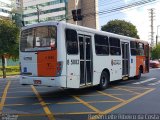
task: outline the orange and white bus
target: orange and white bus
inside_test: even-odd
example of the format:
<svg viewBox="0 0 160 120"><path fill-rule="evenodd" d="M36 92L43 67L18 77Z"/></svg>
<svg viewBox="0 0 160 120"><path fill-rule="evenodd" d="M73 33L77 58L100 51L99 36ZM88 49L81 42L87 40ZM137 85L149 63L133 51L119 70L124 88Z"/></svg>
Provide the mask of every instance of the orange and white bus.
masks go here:
<svg viewBox="0 0 160 120"><path fill-rule="evenodd" d="M138 79L141 77L141 73L149 73L149 45L147 42L143 41L133 38L115 34L75 25L70 24L62 22L47 22L45 23L40 23L28 26L23 28L21 33L20 48L20 57L21 69L20 84L36 85L55 86L70 88L77 88L89 86L99 85L100 88L104 89L108 87L109 82L130 77L134 77Z"/></svg>

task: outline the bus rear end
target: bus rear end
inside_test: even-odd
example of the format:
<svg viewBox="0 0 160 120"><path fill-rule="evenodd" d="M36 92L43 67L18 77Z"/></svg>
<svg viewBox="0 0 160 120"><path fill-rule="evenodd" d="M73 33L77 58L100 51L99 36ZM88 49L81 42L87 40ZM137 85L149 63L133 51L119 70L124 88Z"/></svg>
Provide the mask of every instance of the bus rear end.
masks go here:
<svg viewBox="0 0 160 120"><path fill-rule="evenodd" d="M61 78L61 72L63 64L61 61L57 61L57 27L53 25L45 25L43 26L37 26L25 28L21 33L20 50L20 56L21 72L20 83L23 84L37 85L54 86L59 86L63 87L58 81L59 79L64 79L65 82L65 77L63 78L64 77Z"/></svg>

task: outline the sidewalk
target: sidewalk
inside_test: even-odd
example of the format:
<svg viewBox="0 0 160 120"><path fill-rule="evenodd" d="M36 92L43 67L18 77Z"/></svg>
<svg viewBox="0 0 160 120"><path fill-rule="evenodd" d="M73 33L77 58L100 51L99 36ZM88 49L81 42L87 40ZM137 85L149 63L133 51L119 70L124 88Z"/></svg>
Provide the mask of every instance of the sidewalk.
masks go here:
<svg viewBox="0 0 160 120"><path fill-rule="evenodd" d="M6 78L0 77L0 80L19 80L19 76L21 75L15 75L11 76L6 76Z"/></svg>

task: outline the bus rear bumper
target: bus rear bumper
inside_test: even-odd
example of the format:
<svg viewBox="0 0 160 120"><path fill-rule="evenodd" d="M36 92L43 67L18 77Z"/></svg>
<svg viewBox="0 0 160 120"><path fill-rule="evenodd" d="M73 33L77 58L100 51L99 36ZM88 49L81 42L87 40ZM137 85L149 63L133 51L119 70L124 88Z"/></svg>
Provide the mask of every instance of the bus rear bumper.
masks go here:
<svg viewBox="0 0 160 120"><path fill-rule="evenodd" d="M62 87L66 87L66 76L54 77L38 77L24 76L21 75L20 78L20 84L23 85L31 85L46 86L53 86Z"/></svg>

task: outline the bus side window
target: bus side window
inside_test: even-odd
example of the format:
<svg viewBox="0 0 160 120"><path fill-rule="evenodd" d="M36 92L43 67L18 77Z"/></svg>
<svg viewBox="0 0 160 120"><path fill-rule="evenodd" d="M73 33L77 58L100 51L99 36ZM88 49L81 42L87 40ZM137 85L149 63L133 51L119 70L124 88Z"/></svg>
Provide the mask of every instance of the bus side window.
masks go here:
<svg viewBox="0 0 160 120"><path fill-rule="evenodd" d="M74 30L70 29L66 29L66 42L67 54L71 54L70 55L74 54L78 54L78 45L77 36L77 32Z"/></svg>
<svg viewBox="0 0 160 120"><path fill-rule="evenodd" d="M121 55L120 43L120 39L111 37L109 38L110 48L110 54L113 55Z"/></svg>
<svg viewBox="0 0 160 120"><path fill-rule="evenodd" d="M138 51L137 50L137 42L135 41L130 41L130 45L131 53L132 56L136 56Z"/></svg>
<svg viewBox="0 0 160 120"><path fill-rule="evenodd" d="M97 55L109 55L109 48L108 37L100 35L95 35L95 51Z"/></svg>
<svg viewBox="0 0 160 120"><path fill-rule="evenodd" d="M143 56L144 54L144 44L139 42L137 48L138 46L138 55L139 55Z"/></svg>

